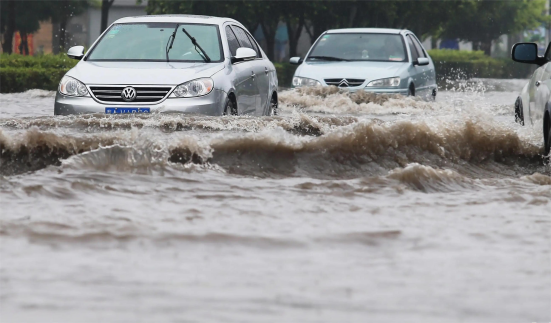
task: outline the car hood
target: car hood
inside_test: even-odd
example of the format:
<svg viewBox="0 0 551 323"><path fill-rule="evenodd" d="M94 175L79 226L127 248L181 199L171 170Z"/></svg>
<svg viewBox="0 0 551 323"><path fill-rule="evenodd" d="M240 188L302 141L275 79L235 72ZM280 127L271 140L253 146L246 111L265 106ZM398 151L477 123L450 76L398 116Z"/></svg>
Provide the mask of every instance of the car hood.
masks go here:
<svg viewBox="0 0 551 323"><path fill-rule="evenodd" d="M369 81L383 78L400 76L406 71L409 66L409 63L391 62L370 62L363 61L359 62L306 62L300 65L295 74L295 76L305 77L320 80L331 78L346 78L365 79Z"/></svg>
<svg viewBox="0 0 551 323"><path fill-rule="evenodd" d="M75 78L86 84L92 84L145 85L176 85L194 79L204 77L210 77L217 72L224 68L224 62L216 63L194 63L168 62L99 62L81 61L72 69L66 74Z"/></svg>

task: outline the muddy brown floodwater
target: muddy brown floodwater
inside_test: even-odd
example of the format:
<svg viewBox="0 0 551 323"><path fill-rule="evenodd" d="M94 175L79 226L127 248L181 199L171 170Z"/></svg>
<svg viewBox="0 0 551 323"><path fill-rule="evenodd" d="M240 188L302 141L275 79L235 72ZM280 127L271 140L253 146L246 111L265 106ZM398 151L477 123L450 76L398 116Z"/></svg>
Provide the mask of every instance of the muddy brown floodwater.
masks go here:
<svg viewBox="0 0 551 323"><path fill-rule="evenodd" d="M537 130L514 123L513 103L525 80L475 80L439 93L436 103L403 97L381 97L361 93L350 95L329 89L288 90L280 92L280 116L271 117L215 117L174 115L122 116L95 115L52 117L54 93L37 90L0 96L0 321L5 322L458 322L550 322L551 314L551 170L542 157L542 136Z"/></svg>

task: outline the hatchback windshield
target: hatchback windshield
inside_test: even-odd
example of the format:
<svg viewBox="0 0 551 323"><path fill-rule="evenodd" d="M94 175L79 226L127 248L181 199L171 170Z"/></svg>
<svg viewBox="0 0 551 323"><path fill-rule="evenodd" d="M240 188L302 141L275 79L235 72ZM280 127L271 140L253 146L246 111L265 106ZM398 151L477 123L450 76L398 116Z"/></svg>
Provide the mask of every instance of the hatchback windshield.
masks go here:
<svg viewBox="0 0 551 323"><path fill-rule="evenodd" d="M344 33L325 34L317 43L309 55L307 60L324 60L345 61L349 60L356 61L378 61L401 62L407 61L406 51L401 36L392 34L376 34L360 33L356 34Z"/></svg>
<svg viewBox="0 0 551 323"><path fill-rule="evenodd" d="M87 59L93 61L113 60L120 61L166 61L166 52L170 39L177 25L173 23L138 23L134 24L115 24L104 34ZM182 30L184 28L197 42L204 50L212 62L220 62L223 58L220 42L218 27L214 25L188 24L180 24L177 30L173 44L168 57L170 61L203 62L205 61L199 48L196 49L191 40Z"/></svg>

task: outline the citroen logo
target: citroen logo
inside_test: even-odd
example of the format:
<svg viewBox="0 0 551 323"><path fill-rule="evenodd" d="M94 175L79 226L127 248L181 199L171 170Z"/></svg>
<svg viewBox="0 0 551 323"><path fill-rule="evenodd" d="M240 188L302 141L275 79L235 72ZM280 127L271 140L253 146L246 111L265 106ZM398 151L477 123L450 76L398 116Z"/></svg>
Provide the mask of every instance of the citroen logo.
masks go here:
<svg viewBox="0 0 551 323"><path fill-rule="evenodd" d="M347 80L346 79L342 79L339 83L338 87L349 87L349 84Z"/></svg>
<svg viewBox="0 0 551 323"><path fill-rule="evenodd" d="M135 89L132 87L127 87L123 89L121 93L121 96L124 101L129 102L134 101L134 98L135 100L137 94Z"/></svg>

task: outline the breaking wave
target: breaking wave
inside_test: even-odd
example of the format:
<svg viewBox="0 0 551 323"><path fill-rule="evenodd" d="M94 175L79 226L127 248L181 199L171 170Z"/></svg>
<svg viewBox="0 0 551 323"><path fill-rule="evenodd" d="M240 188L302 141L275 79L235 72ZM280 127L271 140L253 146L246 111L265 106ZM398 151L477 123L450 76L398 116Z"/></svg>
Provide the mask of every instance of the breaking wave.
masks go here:
<svg viewBox="0 0 551 323"><path fill-rule="evenodd" d="M360 90L354 93L334 87L305 87L282 92L279 95L280 106L283 111L291 111L298 110L306 112L332 113L343 114L341 113L367 114L365 113L380 115L403 113L417 113L431 110L440 109L439 105L433 102L427 102L417 97L407 97L395 94L388 95L371 93Z"/></svg>
<svg viewBox="0 0 551 323"><path fill-rule="evenodd" d="M542 166L541 147L523 139L511 129L475 119L470 119L460 123L443 122L431 124L421 121L382 122L377 120L361 121L332 129L328 127L318 136L297 136L279 127L251 133L221 132L207 138L187 133L168 137L139 130L92 133L80 136L58 134L33 128L12 134L0 131L1 174L8 175L41 169L49 165L60 165L62 160L74 155L81 155L81 164L102 169L103 165L113 165L113 160L126 165L151 165L169 162L174 163L215 164L232 173L259 176L269 175L331 177L337 176L354 177L369 174L382 175L393 169L415 163L438 168L452 168L472 172L471 166L485 166L499 173L504 170L491 165L496 163L510 166L509 172L522 171L521 166L531 166L538 167ZM523 171L534 173L534 168ZM118 144L118 148L105 148Z"/></svg>
<svg viewBox="0 0 551 323"><path fill-rule="evenodd" d="M435 169L429 166L424 166L416 163L408 165L404 168L394 170L389 173L388 177L399 181L412 189L424 192L436 192L451 191L459 189L473 188L476 186L473 180L461 175L453 170L445 169Z"/></svg>
<svg viewBox="0 0 551 323"><path fill-rule="evenodd" d="M146 128L157 129L168 132L198 130L215 132L220 131L256 132L260 131L280 128L296 135L318 136L335 128L357 122L357 118L351 117L311 116L301 113L296 113L290 116L258 118L245 116L241 117L217 117L156 114L149 116L115 116L85 115L48 118L19 118L7 119L0 121L0 126L15 129L24 129L37 128L41 130L45 130L62 128L82 130L89 132L103 132L116 130L139 129Z"/></svg>

